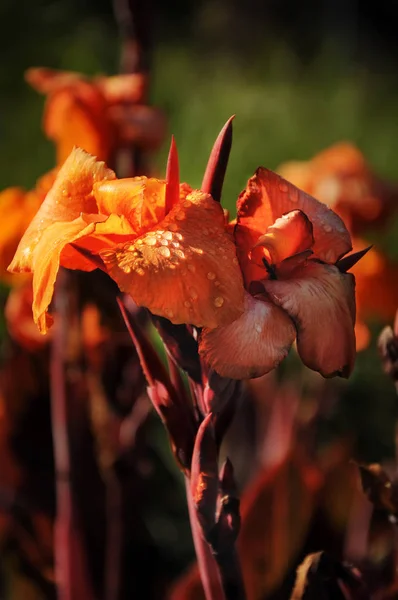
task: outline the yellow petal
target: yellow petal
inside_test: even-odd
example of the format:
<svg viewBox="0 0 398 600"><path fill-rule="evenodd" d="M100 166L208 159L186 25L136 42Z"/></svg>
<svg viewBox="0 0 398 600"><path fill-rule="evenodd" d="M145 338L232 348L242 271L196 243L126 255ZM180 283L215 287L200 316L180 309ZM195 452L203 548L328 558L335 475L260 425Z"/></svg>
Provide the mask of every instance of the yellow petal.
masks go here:
<svg viewBox="0 0 398 600"><path fill-rule="evenodd" d="M115 174L102 163L80 149L74 149L60 170L53 185L37 213L33 219L20 242L14 258L8 269L13 272L31 271L35 250L45 230L54 223L72 221L82 213L98 213L96 202L93 196L93 184L98 181L115 178Z"/></svg>

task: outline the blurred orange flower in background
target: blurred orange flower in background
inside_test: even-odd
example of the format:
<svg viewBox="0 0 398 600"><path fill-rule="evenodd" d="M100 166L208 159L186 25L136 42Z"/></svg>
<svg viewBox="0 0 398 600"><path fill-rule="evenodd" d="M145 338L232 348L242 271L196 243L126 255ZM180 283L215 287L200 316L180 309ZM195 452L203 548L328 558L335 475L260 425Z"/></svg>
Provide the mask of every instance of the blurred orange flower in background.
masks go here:
<svg viewBox="0 0 398 600"><path fill-rule="evenodd" d="M332 208L339 214L352 234L356 234L366 229L386 224L389 218L398 207L398 187L377 177L373 172L362 154L354 145L345 142L336 144L321 152L309 161L286 162L277 169L279 173ZM390 260L380 252L373 249L361 261L354 266L352 271L356 278L357 320L356 327L357 351L367 347L370 341L370 332L365 320L377 318L387 321L392 319L398 305L398 264ZM359 250L369 243L354 237L353 242L354 250Z"/></svg>
<svg viewBox="0 0 398 600"><path fill-rule="evenodd" d="M145 105L145 99L147 83L144 75L137 73L104 77L88 78L79 73L41 68L32 68L27 71L26 78L32 87L47 97L43 122L44 133L57 145L57 162L60 166L68 157L74 146L80 147L96 157L109 163L115 150L125 147L131 148L131 144L148 149L156 149L163 141L166 126L164 114L156 108Z"/></svg>

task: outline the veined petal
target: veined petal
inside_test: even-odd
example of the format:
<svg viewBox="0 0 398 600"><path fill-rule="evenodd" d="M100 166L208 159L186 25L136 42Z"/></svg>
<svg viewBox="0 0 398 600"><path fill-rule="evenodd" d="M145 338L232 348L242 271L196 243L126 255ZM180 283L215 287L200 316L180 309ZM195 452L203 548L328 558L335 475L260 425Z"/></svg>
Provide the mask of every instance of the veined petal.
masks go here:
<svg viewBox="0 0 398 600"><path fill-rule="evenodd" d="M274 224L269 227L264 235L260 237L255 246L256 250L252 250L252 255L264 248L265 257L270 264L277 264L294 255L305 251L311 249L314 241L312 233L312 224L304 213L299 210L294 210L277 219Z"/></svg>
<svg viewBox="0 0 398 600"><path fill-rule="evenodd" d="M201 334L199 348L200 353L206 363L220 375L234 379L254 378L263 375L276 367L287 355L296 335L295 327L285 312L270 302L255 298L245 293L245 311L239 318L232 323L213 329L204 329Z"/></svg>
<svg viewBox="0 0 398 600"><path fill-rule="evenodd" d="M134 241L100 253L109 273L123 291L129 294L139 306L145 306L155 314L166 317L173 323L189 323L200 327L204 326L212 328L230 322L239 317L243 310L243 284L233 242L225 229L223 210L209 195L195 190L169 212L163 221L154 229Z"/></svg>
<svg viewBox="0 0 398 600"><path fill-rule="evenodd" d="M286 280L267 280L262 282L266 291L274 303L284 309L295 322L297 330L297 348L301 358L308 367L328 377L338 374L347 377L352 370L355 358L355 336L354 332L355 316L355 278L350 274L342 274L336 267L309 260L306 264L300 266L290 274L290 278Z"/></svg>
<svg viewBox="0 0 398 600"><path fill-rule="evenodd" d="M32 262L36 247L46 229L54 223L72 221L82 213L98 213L97 206L93 194L93 184L98 181L115 178L114 172L81 149L76 148L72 152L60 170L53 185L21 240L14 258L9 268L10 272L32 271Z"/></svg>
<svg viewBox="0 0 398 600"><path fill-rule="evenodd" d="M314 243L313 250L315 255L326 262L333 263L351 249L351 243L350 236L342 220L334 212L275 173L264 168L260 167L249 181L246 189L240 196L238 202L238 223L235 230L235 237L238 248L238 256L247 284L254 277L258 277L260 269L251 267L248 257L250 251L254 246L261 235L282 215L296 209L301 210L311 221L313 228Z"/></svg>
<svg viewBox="0 0 398 600"><path fill-rule="evenodd" d="M67 244L74 242L80 238L93 232L95 228L95 223L87 223L81 216L73 221L53 223L46 228L37 244L34 255L32 267L33 273L33 303L32 307L34 320L37 324L41 333L46 333L47 329L52 324L52 318L47 314L47 310L53 295L55 282L59 268L61 252Z"/></svg>

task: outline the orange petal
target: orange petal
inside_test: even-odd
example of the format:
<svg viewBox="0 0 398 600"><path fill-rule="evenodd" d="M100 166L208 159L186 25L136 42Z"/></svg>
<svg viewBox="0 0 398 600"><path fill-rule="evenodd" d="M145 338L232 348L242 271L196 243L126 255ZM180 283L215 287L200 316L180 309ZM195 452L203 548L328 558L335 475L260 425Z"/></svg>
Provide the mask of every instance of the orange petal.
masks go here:
<svg viewBox="0 0 398 600"><path fill-rule="evenodd" d="M48 94L60 88L82 80L81 74L69 71L64 71L42 67L35 67L28 69L25 73L25 79L37 92L44 94Z"/></svg>
<svg viewBox="0 0 398 600"><path fill-rule="evenodd" d="M305 365L327 377L338 374L345 377L351 373L355 358L355 337L354 333L355 313L355 278L350 274L342 274L336 267L309 260L306 264L298 267L287 280L267 280L262 282L266 291L274 303L284 309L295 322L297 330L297 349Z"/></svg>
<svg viewBox="0 0 398 600"><path fill-rule="evenodd" d="M63 250L61 256L61 265L70 269L87 271L91 271L98 268L99 252L107 248L111 248L120 243L135 236L135 233L126 219L114 214L107 217L100 215L88 215L82 214L81 217L87 224L91 223L95 223L95 230L88 235L79 239L75 245L76 249L69 243ZM78 251L79 247L93 255L93 260Z"/></svg>
<svg viewBox="0 0 398 600"><path fill-rule="evenodd" d="M305 251L311 249L314 241L312 233L312 224L303 212L299 210L294 210L277 219L273 225L268 228L266 233L260 237L255 247L260 250L264 249L265 257L270 264L277 264L294 255Z"/></svg>
<svg viewBox="0 0 398 600"><path fill-rule="evenodd" d="M94 80L95 84L102 93L105 98L108 105L111 105L125 103L133 104L141 102L143 100L147 86L147 77L141 73L129 73L127 74L123 74L105 77L99 77Z"/></svg>
<svg viewBox="0 0 398 600"><path fill-rule="evenodd" d="M103 160L109 159L114 134L112 126L106 116L106 103L100 92L92 85L82 80L74 85L59 89L49 96L46 106L44 118L44 129L47 136L57 144L57 163L62 164L67 158L75 145Z"/></svg>
<svg viewBox="0 0 398 600"><path fill-rule="evenodd" d="M112 181L102 182L94 186L94 193L97 203L99 212L106 215L115 214L124 215L136 232L145 232L154 226L165 217L165 193L166 185L164 181L143 176L141 177L128 178Z"/></svg>
<svg viewBox="0 0 398 600"><path fill-rule="evenodd" d="M48 193L40 208L25 233L19 244L17 251L8 270L18 272L32 270L32 259L37 245L46 229L55 222L73 221L82 213L97 213L96 201L93 196L93 186L94 182L106 179L114 179L116 175L101 162L80 149L74 149L60 170L54 184Z"/></svg>
<svg viewBox="0 0 398 600"><path fill-rule="evenodd" d="M139 306L145 306L155 314L166 317L174 323L185 323L213 328L232 321L241 315L243 308L243 284L233 242L225 230L223 210L209 195L195 190L169 212L163 221L154 229L136 240L100 254L110 274L122 290L130 295Z"/></svg>
<svg viewBox="0 0 398 600"><path fill-rule="evenodd" d="M32 267L33 273L33 314L34 320L37 324L41 333L46 333L47 329L52 324L52 318L47 315L47 310L53 296L54 286L60 264L60 260L61 252L67 244L74 242L80 238L93 232L95 228L95 223L88 224L81 216L73 221L53 223L45 229L36 247L34 255Z"/></svg>
<svg viewBox="0 0 398 600"><path fill-rule="evenodd" d="M259 237L282 215L295 209L301 210L311 221L313 228L314 243L313 250L316 256L327 262L333 263L351 249L351 243L350 236L342 220L332 211L327 207L291 184L275 173L264 168L260 167L255 174L249 181L246 189L240 196L238 203L238 223L234 233L238 248L238 256L247 284L253 279L262 277L259 267L250 265L249 253L256 243Z"/></svg>
<svg viewBox="0 0 398 600"><path fill-rule="evenodd" d="M199 350L206 363L221 376L236 379L255 378L267 373L276 367L286 356L295 338L296 333L293 323L283 310L269 302L254 298L246 293L245 298L245 311L242 316L228 325L211 330L205 329L201 332Z"/></svg>

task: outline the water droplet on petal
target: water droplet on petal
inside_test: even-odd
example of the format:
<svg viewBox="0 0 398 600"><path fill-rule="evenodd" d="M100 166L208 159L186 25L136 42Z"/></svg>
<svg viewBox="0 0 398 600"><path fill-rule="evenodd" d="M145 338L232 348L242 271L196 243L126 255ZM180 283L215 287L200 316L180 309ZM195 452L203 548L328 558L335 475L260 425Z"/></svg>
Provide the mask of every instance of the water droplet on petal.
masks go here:
<svg viewBox="0 0 398 600"><path fill-rule="evenodd" d="M216 278L216 274L213 272L208 272L207 274L207 278L210 280L214 280Z"/></svg>
<svg viewBox="0 0 398 600"><path fill-rule="evenodd" d="M185 212L183 211L179 211L176 215L175 219L181 221L185 219Z"/></svg>
<svg viewBox="0 0 398 600"><path fill-rule="evenodd" d="M184 300L184 306L188 308L192 308L190 307L192 306L190 301L186 300L185 302Z"/></svg>
<svg viewBox="0 0 398 600"><path fill-rule="evenodd" d="M174 250L174 254L180 258L184 259L185 257L185 255L183 251L179 250Z"/></svg>
<svg viewBox="0 0 398 600"><path fill-rule="evenodd" d="M194 272L195 272L195 266L192 264L188 264L187 267L189 271Z"/></svg>
<svg viewBox="0 0 398 600"><path fill-rule="evenodd" d="M330 233L332 231L332 227L330 225L326 224L322 226L324 227L323 228L326 233Z"/></svg>
<svg viewBox="0 0 398 600"><path fill-rule="evenodd" d="M239 265L239 262L236 256L235 258L234 256L233 260L233 264L235 265Z"/></svg>
<svg viewBox="0 0 398 600"><path fill-rule="evenodd" d="M170 257L170 253L171 255L169 248L162 246L159 249L159 254L163 255L162 256L167 258Z"/></svg>
<svg viewBox="0 0 398 600"><path fill-rule="evenodd" d="M284 193L287 193L289 189L288 185L284 182L280 182L278 188L279 186L279 190Z"/></svg>
<svg viewBox="0 0 398 600"><path fill-rule="evenodd" d="M256 332L261 333L262 331L262 325L258 323L256 323L254 329L255 327Z"/></svg>
<svg viewBox="0 0 398 600"><path fill-rule="evenodd" d="M198 297L198 295L195 289L191 287L189 290L189 294L191 298L191 299L196 300Z"/></svg>
<svg viewBox="0 0 398 600"><path fill-rule="evenodd" d="M178 233L177 232L175 237L179 240L182 240L183 238L182 234Z"/></svg>
<svg viewBox="0 0 398 600"><path fill-rule="evenodd" d="M166 231L163 233L163 237L166 241L167 240L171 241L173 239L173 235L171 231Z"/></svg>
<svg viewBox="0 0 398 600"><path fill-rule="evenodd" d="M220 307L223 306L224 302L224 298L220 296L214 299L214 304L216 307Z"/></svg>
<svg viewBox="0 0 398 600"><path fill-rule="evenodd" d="M173 317L173 313L171 309L166 308L165 311L165 315L166 313L167 317L171 318Z"/></svg>
<svg viewBox="0 0 398 600"><path fill-rule="evenodd" d="M179 242L172 242L172 246L175 248L178 248L180 246Z"/></svg>
<svg viewBox="0 0 398 600"><path fill-rule="evenodd" d="M157 242L156 238L152 236L153 237L148 237L144 239L144 243L149 246L154 246L158 243Z"/></svg>
<svg viewBox="0 0 398 600"><path fill-rule="evenodd" d="M183 207L188 208L191 206L191 202L189 200L185 200L183 203Z"/></svg>
<svg viewBox="0 0 398 600"><path fill-rule="evenodd" d="M161 239L160 244L163 246L168 246L169 242L167 240L163 239Z"/></svg>
<svg viewBox="0 0 398 600"><path fill-rule="evenodd" d="M178 227L175 223L171 223L169 226L170 231L174 232L177 231Z"/></svg>

